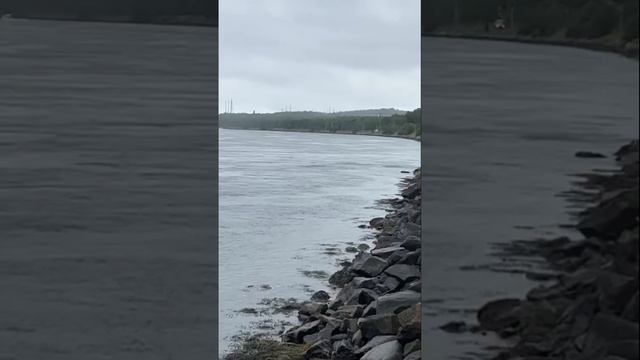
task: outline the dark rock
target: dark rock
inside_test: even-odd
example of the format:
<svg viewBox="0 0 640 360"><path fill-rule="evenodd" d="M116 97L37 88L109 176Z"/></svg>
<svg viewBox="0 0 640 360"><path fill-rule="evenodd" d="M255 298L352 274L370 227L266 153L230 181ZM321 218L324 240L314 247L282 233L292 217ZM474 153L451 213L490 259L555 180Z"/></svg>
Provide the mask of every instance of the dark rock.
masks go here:
<svg viewBox="0 0 640 360"><path fill-rule="evenodd" d="M358 319L358 325L364 339L370 339L376 336L383 335L395 335L399 329L399 324L397 316L393 314L384 314L380 315L375 315L365 318Z"/></svg>
<svg viewBox="0 0 640 360"><path fill-rule="evenodd" d="M384 273L377 277L377 279L379 284L384 286L386 290L381 293L385 293L389 291L394 291L398 289L401 285L401 281L397 278L390 275L386 273Z"/></svg>
<svg viewBox="0 0 640 360"><path fill-rule="evenodd" d="M406 309L402 311L398 314L398 321L400 325L401 329L399 333L399 340L404 343L409 342L415 339L419 339L421 331L421 303L417 303Z"/></svg>
<svg viewBox="0 0 640 360"><path fill-rule="evenodd" d="M345 252L350 253L357 253L359 251L357 247L353 246L349 246L345 248Z"/></svg>
<svg viewBox="0 0 640 360"><path fill-rule="evenodd" d="M519 299L503 299L492 301L484 305L478 312L477 317L482 329L496 331L510 327L517 326L519 322L519 318L517 312L522 303Z"/></svg>
<svg viewBox="0 0 640 360"><path fill-rule="evenodd" d="M355 354L359 355L367 352L379 345L388 342L397 340L397 337L393 335L380 335L372 338L364 345L355 351Z"/></svg>
<svg viewBox="0 0 640 360"><path fill-rule="evenodd" d="M345 267L333 274L329 277L329 283L336 286L341 287L345 285L351 281L355 276L349 269Z"/></svg>
<svg viewBox="0 0 640 360"><path fill-rule="evenodd" d="M445 324L438 328L442 330L449 333L461 333L468 332L470 331L470 327L463 321L453 321Z"/></svg>
<svg viewBox="0 0 640 360"><path fill-rule="evenodd" d="M639 322L639 309L640 301L638 291L629 301L626 305L622 313L622 316L627 319L635 322Z"/></svg>
<svg viewBox="0 0 640 360"><path fill-rule="evenodd" d="M402 259L408 254L410 253L409 251L403 248L399 248L402 249L396 251L387 258L388 265L392 265L399 262Z"/></svg>
<svg viewBox="0 0 640 360"><path fill-rule="evenodd" d="M370 246L366 244L359 244L357 247L359 251L366 251L370 249Z"/></svg>
<svg viewBox="0 0 640 360"><path fill-rule="evenodd" d="M377 305L376 309L378 314L385 314L398 313L403 310L415 304L420 302L421 297L420 293L413 291L408 290L404 290L396 293L391 293L380 296L377 300Z"/></svg>
<svg viewBox="0 0 640 360"><path fill-rule="evenodd" d="M421 248L421 240L419 237L415 236L409 236L402 242L400 246L410 251L414 251Z"/></svg>
<svg viewBox="0 0 640 360"><path fill-rule="evenodd" d="M356 256L356 257L350 269L355 273L370 277L378 276L388 265L386 261L378 257L362 252Z"/></svg>
<svg viewBox="0 0 640 360"><path fill-rule="evenodd" d="M343 305L332 314L332 317L340 319L349 319L358 318L362 316L363 311L364 307L361 305Z"/></svg>
<svg viewBox="0 0 640 360"><path fill-rule="evenodd" d="M413 265L401 264L396 264L387 268L384 272L387 274L399 279L404 283L405 282L412 281L420 278L421 274L420 270L417 266Z"/></svg>
<svg viewBox="0 0 640 360"><path fill-rule="evenodd" d="M419 351L421 348L421 339L417 339L404 345L403 352L404 355L407 356L412 353Z"/></svg>
<svg viewBox="0 0 640 360"><path fill-rule="evenodd" d="M373 290L374 289L376 285L376 281L372 278L360 277L355 277L352 281L352 283L353 287L358 288L362 288L369 289Z"/></svg>
<svg viewBox="0 0 640 360"><path fill-rule="evenodd" d="M579 158L606 158L606 156L602 154L596 152L584 151L579 151L575 153L575 156Z"/></svg>
<svg viewBox="0 0 640 360"><path fill-rule="evenodd" d="M598 313L593 319L586 337L584 343L585 352L595 351L599 348L605 347L613 342L628 340L637 340L639 335L639 324L613 315Z"/></svg>
<svg viewBox="0 0 640 360"><path fill-rule="evenodd" d="M371 251L371 254L378 257L385 259L387 259L397 252L405 250L404 248L400 247L385 247L383 248L377 248Z"/></svg>
<svg viewBox="0 0 640 360"><path fill-rule="evenodd" d="M372 349L366 353L360 360L403 360L402 351L402 345L397 341L390 341L377 346Z"/></svg>
<svg viewBox="0 0 640 360"><path fill-rule="evenodd" d="M330 300L330 296L326 291L320 290L316 292L311 296L311 300L314 301L325 302Z"/></svg>
<svg viewBox="0 0 640 360"><path fill-rule="evenodd" d="M405 254L405 255L401 258L396 262L399 264L417 265L420 264L421 256L421 252L418 250L410 252L409 252Z"/></svg>
<svg viewBox="0 0 640 360"><path fill-rule="evenodd" d="M637 226L636 218L638 217L637 201L638 197L638 189L632 191L628 191L606 202L601 203L597 206L590 209L576 227L587 237L597 237L605 239L617 239L622 231Z"/></svg>
<svg viewBox="0 0 640 360"><path fill-rule="evenodd" d="M283 341L288 342L299 343L303 343L304 336L314 333L318 332L320 330L321 322L322 321L317 320L310 322L306 323L298 327L293 328L283 334Z"/></svg>
<svg viewBox="0 0 640 360"><path fill-rule="evenodd" d="M403 360L421 360L421 352L419 351L415 351L417 352L413 352L405 356ZM535 360L533 359L527 359L530 360Z"/></svg>
<svg viewBox="0 0 640 360"><path fill-rule="evenodd" d="M380 217L371 219L369 223L372 228L381 229L382 229L384 222L385 219Z"/></svg>
<svg viewBox="0 0 640 360"><path fill-rule="evenodd" d="M378 295L375 291L368 289L360 288L355 290L353 294L344 304L351 305L356 305L358 304L366 306L377 299Z"/></svg>
<svg viewBox="0 0 640 360"><path fill-rule="evenodd" d="M328 340L321 340L311 345L309 349L305 353L304 358L305 360L326 359L331 359L333 348L331 342Z"/></svg>
<svg viewBox="0 0 640 360"><path fill-rule="evenodd" d="M310 315L321 314L325 313L328 308L327 304L321 303L308 302L307 303L303 303L300 307L299 312L304 315Z"/></svg>
<svg viewBox="0 0 640 360"><path fill-rule="evenodd" d="M333 345L334 355L333 360L356 360L357 358L353 351L355 351L354 346L349 340L344 339L336 342Z"/></svg>

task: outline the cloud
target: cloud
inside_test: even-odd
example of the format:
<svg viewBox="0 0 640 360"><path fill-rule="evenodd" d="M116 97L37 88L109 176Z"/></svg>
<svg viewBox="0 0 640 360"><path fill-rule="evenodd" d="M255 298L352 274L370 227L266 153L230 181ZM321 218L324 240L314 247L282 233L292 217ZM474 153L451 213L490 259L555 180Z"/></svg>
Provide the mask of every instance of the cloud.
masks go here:
<svg viewBox="0 0 640 360"><path fill-rule="evenodd" d="M289 104L299 110L326 110L330 107L340 110L363 108L390 107L410 109L420 106L420 2L414 0L221 0L220 5L220 103L227 99L234 99L234 111L278 111Z"/></svg>

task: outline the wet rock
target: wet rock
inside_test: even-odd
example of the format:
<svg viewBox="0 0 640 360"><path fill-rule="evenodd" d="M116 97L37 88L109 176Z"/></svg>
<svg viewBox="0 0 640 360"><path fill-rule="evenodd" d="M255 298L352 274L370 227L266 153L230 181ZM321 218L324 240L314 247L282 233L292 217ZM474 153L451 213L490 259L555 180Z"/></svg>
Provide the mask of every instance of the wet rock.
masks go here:
<svg viewBox="0 0 640 360"><path fill-rule="evenodd" d="M397 293L391 293L381 296L377 300L377 314L387 314L398 313L403 310L415 304L420 302L420 293L413 291L407 290L396 292Z"/></svg>
<svg viewBox="0 0 640 360"><path fill-rule="evenodd" d="M358 318L362 316L363 311L364 307L361 305L343 305L335 311L332 315L332 317L343 319L349 319Z"/></svg>
<svg viewBox="0 0 640 360"><path fill-rule="evenodd" d="M365 276L372 277L379 275L388 265L386 261L380 258L363 252L358 254L355 259L351 267L351 271L357 274Z"/></svg>
<svg viewBox="0 0 640 360"><path fill-rule="evenodd" d="M405 258L406 255L410 253L409 251L404 248L399 248L401 249L396 251L387 258L388 265L392 265L397 263L404 258Z"/></svg>
<svg viewBox="0 0 640 360"><path fill-rule="evenodd" d="M360 360L403 360L402 351L402 345L397 341L390 341L375 347L365 354Z"/></svg>
<svg viewBox="0 0 640 360"><path fill-rule="evenodd" d="M304 336L314 333L318 332L320 329L321 323L319 320L315 320L289 330L283 334L283 341L287 342L298 343L303 343Z"/></svg>
<svg viewBox="0 0 640 360"><path fill-rule="evenodd" d="M356 360L357 358L354 353L355 349L353 344L349 340L343 339L345 340L340 340L333 343L333 360Z"/></svg>
<svg viewBox="0 0 640 360"><path fill-rule="evenodd" d="M368 289L360 288L355 290L353 294L345 303L348 305L356 305L358 304L366 306L377 299L378 295L375 291Z"/></svg>
<svg viewBox="0 0 640 360"><path fill-rule="evenodd" d="M326 291L320 290L319 290L312 295L311 298L312 301L325 302L330 300L330 296Z"/></svg>
<svg viewBox="0 0 640 360"><path fill-rule="evenodd" d="M606 158L606 156L600 153L587 151L579 151L575 153L575 157L580 158Z"/></svg>
<svg viewBox="0 0 640 360"><path fill-rule="evenodd" d="M410 251L414 251L421 248L421 240L419 237L415 236L409 236L402 242L400 246Z"/></svg>
<svg viewBox="0 0 640 360"><path fill-rule="evenodd" d="M304 315L310 315L321 314L325 313L328 308L327 304L322 303L309 302L305 303L302 303L298 312Z"/></svg>
<svg viewBox="0 0 640 360"><path fill-rule="evenodd" d="M341 287L349 283L355 276L349 269L349 268L344 267L333 274L329 277L329 283L335 286Z"/></svg>
<svg viewBox="0 0 640 360"><path fill-rule="evenodd" d="M405 249L401 247L386 247L382 248L371 250L371 254L378 257L386 259L393 255L397 252Z"/></svg>
<svg viewBox="0 0 640 360"><path fill-rule="evenodd" d="M349 246L345 248L345 252L350 253L355 253L359 252L358 248L354 246Z"/></svg>
<svg viewBox="0 0 640 360"><path fill-rule="evenodd" d="M403 353L405 357L412 353L419 351L421 348L421 339L417 339L413 341L405 344L403 349Z"/></svg>
<svg viewBox="0 0 640 360"><path fill-rule="evenodd" d="M410 281L420 278L421 274L420 270L417 266L413 265L401 264L396 264L387 268L384 272L389 275L401 280L402 283Z"/></svg>
<svg viewBox="0 0 640 360"><path fill-rule="evenodd" d="M385 219L381 217L371 219L369 223L371 227L379 230L382 229L384 222Z"/></svg>
<svg viewBox="0 0 640 360"><path fill-rule="evenodd" d="M353 287L358 288L362 288L369 289L373 290L377 284L374 278L362 277L355 277L352 281L352 283Z"/></svg>
<svg viewBox="0 0 640 360"><path fill-rule="evenodd" d="M407 285L405 290L409 290L417 292L421 292L421 280L415 280L417 281L413 281L408 284Z"/></svg>
<svg viewBox="0 0 640 360"><path fill-rule="evenodd" d="M311 345L309 349L305 352L304 359L309 360L331 359L333 348L331 342L328 340L321 340Z"/></svg>
<svg viewBox="0 0 640 360"><path fill-rule="evenodd" d="M377 279L379 284L384 286L384 290L380 293L385 293L389 291L394 291L400 287L402 283L401 284L401 280L395 277L390 275L385 272L385 273L381 274Z"/></svg>
<svg viewBox="0 0 640 360"><path fill-rule="evenodd" d="M359 244L357 247L359 251L366 251L370 249L370 246L366 244Z"/></svg>
<svg viewBox="0 0 640 360"><path fill-rule="evenodd" d="M600 313L594 317L584 342L585 352L606 346L614 342L626 340L637 340L639 335L639 327L638 323L634 322L612 315Z"/></svg>
<svg viewBox="0 0 640 360"><path fill-rule="evenodd" d="M372 338L364 345L355 351L355 354L359 355L367 353L369 351L377 346L387 342L393 341L397 340L397 337L393 335L380 335Z"/></svg>
<svg viewBox="0 0 640 360"><path fill-rule="evenodd" d="M463 321L454 321L444 324L438 328L442 330L449 333L460 333L469 332L470 330L470 326L466 323Z"/></svg>
<svg viewBox="0 0 640 360"><path fill-rule="evenodd" d="M399 324L397 316L393 314L384 314L380 315L375 315L365 318L358 319L358 326L364 339L371 339L374 337L381 335L395 335L399 329Z"/></svg>
<svg viewBox="0 0 640 360"><path fill-rule="evenodd" d="M419 250L415 250L417 251L408 252L397 261L397 264L420 265L421 256L421 252Z"/></svg>
<svg viewBox="0 0 640 360"><path fill-rule="evenodd" d="M478 312L477 317L482 329L494 331L510 327L517 326L519 322L517 311L522 303L520 299L503 299L490 302L484 305Z"/></svg>
<svg viewBox="0 0 640 360"><path fill-rule="evenodd" d="M404 343L409 342L415 339L419 339L421 330L421 304L417 303L406 309L402 311L398 314L398 321L400 325L401 329L399 333L399 340Z"/></svg>
<svg viewBox="0 0 640 360"><path fill-rule="evenodd" d="M422 360L420 351L415 351L417 352L413 352L405 356L403 360ZM534 359L527 359L530 360L536 360ZM548 358L547 360L549 360Z"/></svg>

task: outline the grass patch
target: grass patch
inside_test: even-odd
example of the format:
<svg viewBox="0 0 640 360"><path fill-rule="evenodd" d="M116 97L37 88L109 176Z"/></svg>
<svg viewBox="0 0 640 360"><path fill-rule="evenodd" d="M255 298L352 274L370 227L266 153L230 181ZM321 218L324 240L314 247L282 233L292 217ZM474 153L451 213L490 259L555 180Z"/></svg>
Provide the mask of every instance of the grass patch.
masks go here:
<svg viewBox="0 0 640 360"><path fill-rule="evenodd" d="M230 353L224 356L223 360L303 360L305 351L308 349L308 345L304 345L288 343L256 337L252 337L244 340L233 347Z"/></svg>

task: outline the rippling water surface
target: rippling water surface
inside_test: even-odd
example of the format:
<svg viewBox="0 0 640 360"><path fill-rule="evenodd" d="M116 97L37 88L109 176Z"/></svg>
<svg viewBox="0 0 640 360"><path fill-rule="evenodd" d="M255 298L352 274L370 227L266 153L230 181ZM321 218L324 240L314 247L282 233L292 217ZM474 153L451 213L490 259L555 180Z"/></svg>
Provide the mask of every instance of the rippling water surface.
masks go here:
<svg viewBox="0 0 640 360"><path fill-rule="evenodd" d="M398 192L397 184L405 175L400 171L413 171L420 164L419 143L411 140L368 136L256 131L244 131L220 129L220 259L220 327L222 348L228 347L230 338L242 331L255 329L260 325L280 327L268 320L287 320L286 317L270 317L237 312L245 308L254 308L260 311L269 307L257 305L265 299L284 298L308 299L314 290L327 289L326 278L310 276L304 272L314 271L330 273L338 269L337 260L351 259L353 255L344 252L345 246L371 241L362 239L371 233L357 227L373 217L384 215L384 211L375 207L376 200L392 197ZM337 248L339 255L331 254Z"/></svg>

